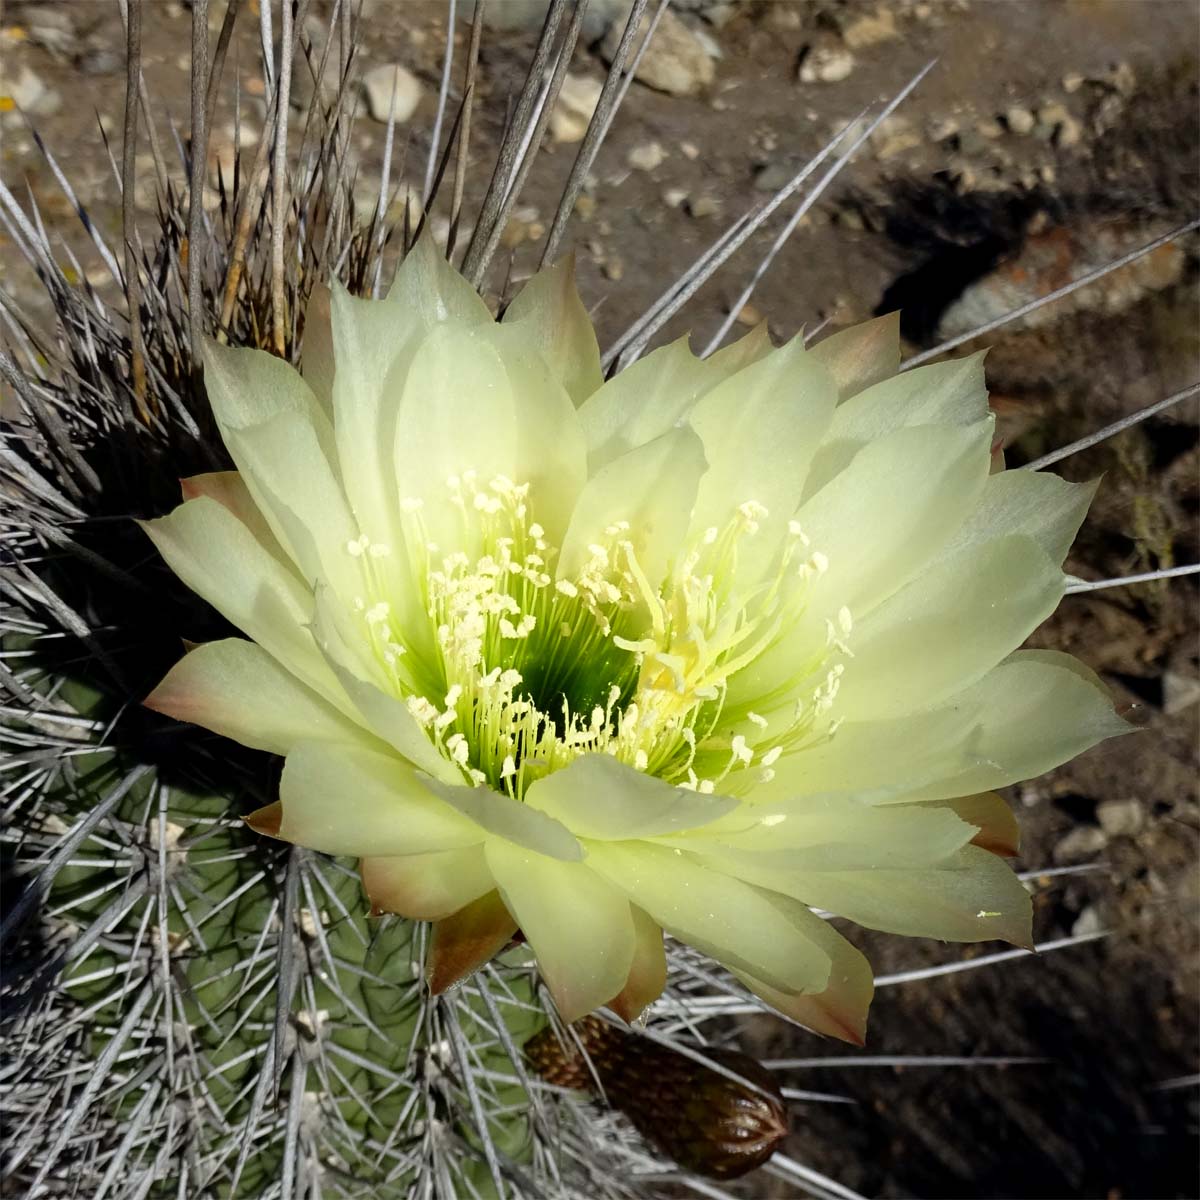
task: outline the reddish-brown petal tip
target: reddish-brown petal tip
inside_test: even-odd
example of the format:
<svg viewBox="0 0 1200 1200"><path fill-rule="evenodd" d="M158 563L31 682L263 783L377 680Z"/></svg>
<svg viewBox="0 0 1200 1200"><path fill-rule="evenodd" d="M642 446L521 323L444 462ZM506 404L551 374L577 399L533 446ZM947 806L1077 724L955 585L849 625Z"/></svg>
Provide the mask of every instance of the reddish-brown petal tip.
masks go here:
<svg viewBox="0 0 1200 1200"><path fill-rule="evenodd" d="M255 811L244 818L247 825L256 832L263 835L278 838L280 834L283 816L283 806L279 800Z"/></svg>
<svg viewBox="0 0 1200 1200"><path fill-rule="evenodd" d="M445 919L434 922L427 966L427 979L432 995L440 995L489 961L506 946L517 930L517 924L504 905L497 891L492 891Z"/></svg>

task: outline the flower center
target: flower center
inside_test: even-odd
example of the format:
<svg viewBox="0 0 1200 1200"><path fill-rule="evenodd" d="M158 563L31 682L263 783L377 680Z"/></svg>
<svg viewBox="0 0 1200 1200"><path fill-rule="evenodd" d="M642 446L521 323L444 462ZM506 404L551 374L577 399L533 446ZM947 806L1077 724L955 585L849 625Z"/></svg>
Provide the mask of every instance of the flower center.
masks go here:
<svg viewBox="0 0 1200 1200"><path fill-rule="evenodd" d="M773 721L727 704L727 679L762 653L804 607L808 583L828 567L821 553L809 553L803 532L792 522L769 577L745 595L737 590L738 547L756 534L767 511L750 500L737 507L723 529L710 528L679 556L659 585L648 581L624 521L607 528L574 578L554 579L555 548L528 509L529 486L498 477L482 487L471 472L446 481L466 525L463 549L440 558L425 534L420 501L404 501L407 544L425 549L418 565L436 649L435 677L415 693L397 683L397 692L439 749L469 780L520 797L531 783L586 753L609 753L633 767L700 791L737 787L747 769L761 779L782 753L812 742L815 724L832 704L842 667L830 660L846 651L849 615L844 609L826 641L799 669L795 681L815 680L810 702ZM363 607L377 655L391 666L404 651L403 631L392 628L387 602Z"/></svg>

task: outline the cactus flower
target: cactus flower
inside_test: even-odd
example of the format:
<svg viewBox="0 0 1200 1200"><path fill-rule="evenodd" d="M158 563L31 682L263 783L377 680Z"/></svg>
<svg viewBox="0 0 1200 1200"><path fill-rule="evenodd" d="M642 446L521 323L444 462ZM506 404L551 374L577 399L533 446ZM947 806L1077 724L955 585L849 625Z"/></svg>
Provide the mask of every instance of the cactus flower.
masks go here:
<svg viewBox="0 0 1200 1200"><path fill-rule="evenodd" d="M1124 728L1098 678L1066 654L1016 649L1063 595L1062 562L1093 491L1046 474L990 471L993 431L979 354L900 373L897 322L887 317L837 333L809 350L799 337L776 349L762 328L702 361L680 339L604 381L595 337L566 263L532 277L499 321L426 239L407 257L386 300L358 300L336 287L311 307L302 373L261 351L208 346L204 380L234 470L185 480L183 505L145 528L171 569L246 635L191 649L146 701L152 708L285 757L278 801L248 818L255 829L304 847L360 859L365 891L375 909L433 922L428 972L435 991L463 978L522 932L565 1019L607 1005L630 1020L662 991L666 974L663 931L716 959L765 1001L817 1031L861 1042L873 981L867 961L813 907L898 935L1030 945L1030 898L1001 856L1016 851L1016 823L994 789L1041 773Z"/></svg>

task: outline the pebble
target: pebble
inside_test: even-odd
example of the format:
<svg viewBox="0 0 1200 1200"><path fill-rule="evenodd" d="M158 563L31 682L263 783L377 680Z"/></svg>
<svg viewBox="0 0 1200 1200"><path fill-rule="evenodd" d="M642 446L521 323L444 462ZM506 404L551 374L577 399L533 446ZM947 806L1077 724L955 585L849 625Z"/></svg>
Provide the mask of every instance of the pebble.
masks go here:
<svg viewBox="0 0 1200 1200"><path fill-rule="evenodd" d="M767 164L757 171L754 177L753 184L755 190L771 193L775 193L789 182L800 168L779 162Z"/></svg>
<svg viewBox="0 0 1200 1200"><path fill-rule="evenodd" d="M897 38L899 34L896 26L894 13L890 9L880 8L872 15L865 15L852 22L842 30L842 38L846 45L852 49L859 49Z"/></svg>
<svg viewBox="0 0 1200 1200"><path fill-rule="evenodd" d="M702 219L719 214L721 210L720 202L710 195L702 195L688 202L687 209L690 216L696 219Z"/></svg>
<svg viewBox="0 0 1200 1200"><path fill-rule="evenodd" d="M759 325L763 320L763 316L760 310L748 301L739 311L735 319L740 324L744 326L755 327Z"/></svg>
<svg viewBox="0 0 1200 1200"><path fill-rule="evenodd" d="M1200 677L1168 669L1163 675L1163 712L1170 717L1200 703Z"/></svg>
<svg viewBox="0 0 1200 1200"><path fill-rule="evenodd" d="M1053 102L1039 108L1037 115L1038 124L1035 128L1036 135L1046 140L1052 140L1056 146L1063 148L1073 147L1082 140L1082 128L1080 124L1060 102Z"/></svg>
<svg viewBox="0 0 1200 1200"><path fill-rule="evenodd" d="M389 120L394 89L394 115L397 123L407 122L414 114L421 98L422 84L409 69L399 64L382 64L371 69L364 74L362 84L366 96L369 114L374 121L385 123Z"/></svg>
<svg viewBox="0 0 1200 1200"><path fill-rule="evenodd" d="M1071 72L1063 76L1062 81L1063 88L1068 94L1072 94L1078 91L1082 86L1085 81L1083 76L1077 72Z"/></svg>
<svg viewBox="0 0 1200 1200"><path fill-rule="evenodd" d="M1018 106L1012 106L1005 111L1004 119L1010 132L1022 136L1029 134L1035 128L1036 120L1032 112L1025 108Z"/></svg>
<svg viewBox="0 0 1200 1200"><path fill-rule="evenodd" d="M1053 850L1053 858L1056 863L1067 864L1091 859L1107 846L1108 838L1101 826L1086 824L1077 826L1058 841Z"/></svg>
<svg viewBox="0 0 1200 1200"><path fill-rule="evenodd" d="M687 189L683 188L669 188L662 193L662 199L664 204L671 209L679 208L688 198L689 193Z"/></svg>
<svg viewBox="0 0 1200 1200"><path fill-rule="evenodd" d="M567 144L582 141L599 99L603 85L601 81L591 77L568 73L565 77L549 121L549 127L552 138L557 142Z"/></svg>
<svg viewBox="0 0 1200 1200"><path fill-rule="evenodd" d="M75 48L76 34L70 12L49 7L43 4L36 7L27 27L27 36L29 41L47 50L57 59L63 60L70 57Z"/></svg>
<svg viewBox="0 0 1200 1200"><path fill-rule="evenodd" d="M615 282L621 280L624 275L624 265L622 260L613 254L605 258L602 267L602 271L605 277L610 280Z"/></svg>
<svg viewBox="0 0 1200 1200"><path fill-rule="evenodd" d="M1102 829L1108 837L1134 836L1141 831L1145 823L1145 813L1141 802L1134 798L1124 800L1105 801L1097 806L1096 815Z"/></svg>
<svg viewBox="0 0 1200 1200"><path fill-rule="evenodd" d="M713 60L693 32L668 8L663 14L637 69L636 78L647 86L677 96L693 95L712 82L715 76ZM624 29L625 21L619 18L612 22L600 47L600 54L611 64ZM645 37L651 19L647 11L629 52L634 56Z"/></svg>
<svg viewBox="0 0 1200 1200"><path fill-rule="evenodd" d="M118 74L124 70L125 63L124 54L114 48L102 45L86 47L76 59L75 65L83 75L100 76Z"/></svg>
<svg viewBox="0 0 1200 1200"><path fill-rule="evenodd" d="M15 79L10 79L3 84L4 91L0 99L9 98L11 105L29 116L40 117L52 116L60 110L62 103L61 95L55 90L47 86L38 74L24 64Z"/></svg>
<svg viewBox="0 0 1200 1200"><path fill-rule="evenodd" d="M1103 932L1105 926L1098 910L1094 905L1087 905L1076 919L1071 928L1071 937L1082 937Z"/></svg>
<svg viewBox="0 0 1200 1200"><path fill-rule="evenodd" d="M818 46L805 55L799 69L798 78L801 83L836 83L845 79L854 71L855 59L850 51L834 46Z"/></svg>
<svg viewBox="0 0 1200 1200"><path fill-rule="evenodd" d="M657 169L667 158L666 152L660 143L656 141L651 141L640 145L630 150L626 160L629 166L634 169L648 172Z"/></svg>
<svg viewBox="0 0 1200 1200"><path fill-rule="evenodd" d="M681 153L690 161L695 161L698 157L700 152L699 147L689 141L680 142L679 148Z"/></svg>

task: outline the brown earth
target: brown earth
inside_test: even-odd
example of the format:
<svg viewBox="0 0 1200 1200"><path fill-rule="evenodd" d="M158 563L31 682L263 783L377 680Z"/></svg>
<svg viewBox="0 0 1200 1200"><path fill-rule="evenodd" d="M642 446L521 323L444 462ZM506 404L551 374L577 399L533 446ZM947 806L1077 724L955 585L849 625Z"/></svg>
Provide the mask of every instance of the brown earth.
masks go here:
<svg viewBox="0 0 1200 1200"><path fill-rule="evenodd" d="M778 339L828 318L838 325L902 303L914 348L935 343L968 283L984 315L1046 291L1089 265L1086 252L1100 244L1118 254L1197 213L1197 8L1183 0L962 3L779 2L718 6L715 26L688 12L682 18L720 46L714 81L694 96L667 96L635 83L574 224L582 291L609 341L737 214L768 195L754 186L798 165L866 104L895 92L931 57L939 63L900 115L828 193L778 257L752 300ZM1101 671L1141 731L1012 793L1024 827L1023 870L1093 863L1090 872L1034 879L1038 941L1106 928L1107 940L880 991L866 1055L1032 1055L1046 1063L998 1068L812 1068L788 1072L788 1085L852 1097L853 1105L797 1104L788 1153L867 1195L941 1197L1200 1197L1197 1149L1200 878L1197 727L1200 704L1195 578L1070 597L1033 642L1070 650ZM1075 310L993 335L988 373L1018 463L1197 379L1196 242L1183 239L1145 275L1112 277ZM119 208L97 116L120 138L122 37L115 7L97 2L10 4L0 19L0 51L9 80L26 64L63 100L58 112L32 118L102 233L119 246ZM1067 477L1105 479L1068 569L1094 579L1197 560L1198 408L1194 400L1061 466ZM421 177L444 39L444 6L419 0L373 0L365 27L364 65L402 61L427 85L412 126L405 177ZM101 295L113 290L19 114L0 114L2 177L19 195L28 182L50 230L72 247ZM181 5L148 4L144 67L170 153L169 119L185 127L188 20ZM501 126L505 95L522 74L533 36L515 22L485 39L476 158L484 163ZM547 224L575 147L553 144L535 169L509 235L514 280L536 265L535 226ZM762 233L665 333L694 329L704 345L775 233ZM989 953L852 933L882 973ZM748 1033L763 1057L844 1055L843 1048L760 1021ZM253 125L257 28L248 20L230 56ZM853 47L853 70L839 82L799 83L796 66ZM2 285L37 314L37 291L0 230ZM370 180L382 157L383 127L361 116L354 134ZM651 171L629 167L629 152L657 141L666 155ZM795 1196L795 1187L756 1177L746 1195ZM65 34L55 45L29 35L51 11ZM604 67L594 50L580 49L574 71L599 78ZM862 45L864 17L896 35ZM215 123L220 139L232 113L223 103ZM1039 117L1057 103L1068 119Z"/></svg>

